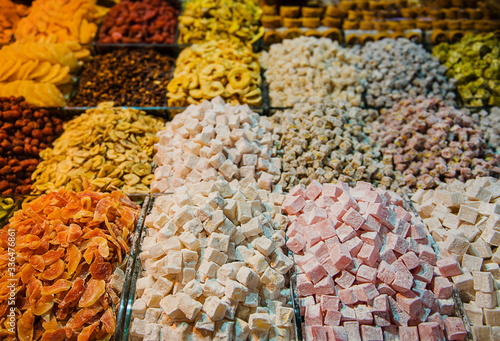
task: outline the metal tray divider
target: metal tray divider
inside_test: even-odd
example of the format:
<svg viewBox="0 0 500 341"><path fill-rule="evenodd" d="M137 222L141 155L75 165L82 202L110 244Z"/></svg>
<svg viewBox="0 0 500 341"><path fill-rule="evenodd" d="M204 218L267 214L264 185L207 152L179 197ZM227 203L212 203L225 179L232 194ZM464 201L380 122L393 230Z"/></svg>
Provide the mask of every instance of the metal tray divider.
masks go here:
<svg viewBox="0 0 500 341"><path fill-rule="evenodd" d="M118 309L116 313L116 319L115 340L119 340L123 332L124 318L127 305L127 299L130 288L132 277L131 275L137 255L137 251L139 247L139 240L142 242L141 236L147 211L151 200L149 194L128 194L129 198L134 202L134 198L140 198L144 200L141 206L141 212L137 223L135 232L130 249L130 252L125 271L125 278ZM134 291L135 289L135 283L134 285Z"/></svg>
<svg viewBox="0 0 500 341"><path fill-rule="evenodd" d="M149 204L145 212L141 230L137 237L135 247L134 259L130 267L127 267L128 284L129 284L126 296L123 291L122 296L123 309L121 309L123 315L122 320L121 330L119 333L115 334L115 340L128 340L129 336L130 326L132 318L132 308L135 297L135 291L137 282L142 266L142 262L138 256L142 250L142 243L147 233L147 228L144 223L146 218L154 207L157 196L173 195L173 193L155 193L151 198L150 196ZM116 331L118 332L118 326Z"/></svg>

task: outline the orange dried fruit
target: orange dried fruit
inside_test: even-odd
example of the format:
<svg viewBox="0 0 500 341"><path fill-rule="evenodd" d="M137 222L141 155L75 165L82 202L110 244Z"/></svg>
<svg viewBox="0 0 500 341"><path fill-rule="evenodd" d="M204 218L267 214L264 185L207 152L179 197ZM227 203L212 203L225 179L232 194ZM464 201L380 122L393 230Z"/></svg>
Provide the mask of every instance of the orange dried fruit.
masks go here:
<svg viewBox="0 0 500 341"><path fill-rule="evenodd" d="M116 321L113 313L111 308L108 308L102 316L100 320L103 324L104 328L109 334L113 334L115 331L116 325Z"/></svg>
<svg viewBox="0 0 500 341"><path fill-rule="evenodd" d="M62 248L58 248L57 250L50 250L42 256L45 266L47 266L53 263L62 258L65 252L66 251Z"/></svg>
<svg viewBox="0 0 500 341"><path fill-rule="evenodd" d="M33 255L35 256L30 257L29 263L31 264L33 268L41 272L43 271L45 267L45 263L43 260L42 256L38 255Z"/></svg>
<svg viewBox="0 0 500 341"><path fill-rule="evenodd" d="M85 323L98 314L102 309L102 307L98 306L93 306L93 307L81 309L72 317L70 319L67 324L67 327L72 329L76 331L79 331Z"/></svg>
<svg viewBox="0 0 500 341"><path fill-rule="evenodd" d="M57 324L57 319L53 318L48 322L43 322L42 324L43 328L47 331L51 331L60 329L58 322Z"/></svg>
<svg viewBox="0 0 500 341"><path fill-rule="evenodd" d="M68 242L73 243L79 240L82 235L82 230L79 225L75 224L70 224L68 238Z"/></svg>
<svg viewBox="0 0 500 341"><path fill-rule="evenodd" d="M97 280L108 280L109 278L112 274L113 270L112 266L109 262L105 262L102 256L101 256L98 252L95 260L90 266L89 270L93 278Z"/></svg>
<svg viewBox="0 0 500 341"><path fill-rule="evenodd" d="M106 282L102 280L91 279L87 284L84 292L79 302L79 307L86 308L84 307L89 307L95 303L105 292L105 288Z"/></svg>
<svg viewBox="0 0 500 341"><path fill-rule="evenodd" d="M44 333L43 334L41 339L39 340L42 341L62 341L66 339L66 331L63 327L63 329L61 329L53 331L47 331Z"/></svg>
<svg viewBox="0 0 500 341"><path fill-rule="evenodd" d="M22 283L27 284L32 277L33 276L35 275L36 271L34 267L30 264L29 263L25 263L20 271Z"/></svg>
<svg viewBox="0 0 500 341"><path fill-rule="evenodd" d="M49 266L47 270L45 270L42 274L42 278L46 280L51 281L56 279L60 276L61 276L64 271L65 267L64 261L60 259L57 262Z"/></svg>
<svg viewBox="0 0 500 341"><path fill-rule="evenodd" d="M73 283L73 285L69 292L66 295L61 303L58 304L59 308L63 308L68 306L73 302L79 300L85 289L84 282L85 281L81 278L76 278L76 279Z"/></svg>
<svg viewBox="0 0 500 341"><path fill-rule="evenodd" d="M66 190L60 190L39 197L23 205L0 231L0 273L5 275L0 276L0 316L4 316L9 310L8 300L10 295L8 270L7 238L9 229L16 229L17 262L16 267L16 317L18 321L18 336L23 340L55 340L72 339L89 340L108 339L112 336L116 323L111 301L118 302L118 297L110 283L112 273L121 262L123 254L129 250L130 233L134 232L140 211L139 207L118 191L111 194L93 192L88 190L78 193ZM98 206L103 221L94 221L94 216ZM13 335L4 336L0 330L0 339L11 340Z"/></svg>
<svg viewBox="0 0 500 341"><path fill-rule="evenodd" d="M88 341L96 328L99 324L99 321L97 321L92 324L82 329L78 336L77 341Z"/></svg>
<svg viewBox="0 0 500 341"><path fill-rule="evenodd" d="M81 260L82 256L81 252L74 244L70 244L67 250L67 257L66 261L68 262L68 274L71 275L74 273L78 266Z"/></svg>
<svg viewBox="0 0 500 341"><path fill-rule="evenodd" d="M51 286L44 286L41 291L42 296L43 295L51 295L66 291L67 291L71 288L72 284L70 281L63 279L59 279Z"/></svg>
<svg viewBox="0 0 500 341"><path fill-rule="evenodd" d="M38 316L40 316L46 313L51 310L54 304L53 298L49 296L42 296L42 298L35 303L33 309L33 313Z"/></svg>
<svg viewBox="0 0 500 341"><path fill-rule="evenodd" d="M20 341L31 341L33 338L33 327L35 319L34 315L30 309L27 309L23 314L18 320L17 323L17 331L18 337Z"/></svg>

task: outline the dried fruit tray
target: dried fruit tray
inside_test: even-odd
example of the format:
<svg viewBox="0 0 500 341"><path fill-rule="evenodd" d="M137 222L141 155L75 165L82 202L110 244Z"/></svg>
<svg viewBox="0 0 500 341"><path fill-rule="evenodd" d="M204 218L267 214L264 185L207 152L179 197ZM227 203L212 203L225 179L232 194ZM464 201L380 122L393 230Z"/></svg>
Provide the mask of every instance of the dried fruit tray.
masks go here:
<svg viewBox="0 0 500 341"><path fill-rule="evenodd" d="M131 193L126 195L134 202L141 206L141 209L140 213L132 239L130 247L130 253L120 267L121 267L125 274L125 279L119 302L116 306L113 306L116 320L115 339L118 340L123 330L123 320L126 300L131 284L130 282L132 269L136 255L135 251L138 249L138 244L140 235L146 214L150 201L150 194ZM0 227L5 226L16 211L22 209L22 205L39 197L38 195L29 195L25 196L14 196L15 203L6 216L0 220Z"/></svg>

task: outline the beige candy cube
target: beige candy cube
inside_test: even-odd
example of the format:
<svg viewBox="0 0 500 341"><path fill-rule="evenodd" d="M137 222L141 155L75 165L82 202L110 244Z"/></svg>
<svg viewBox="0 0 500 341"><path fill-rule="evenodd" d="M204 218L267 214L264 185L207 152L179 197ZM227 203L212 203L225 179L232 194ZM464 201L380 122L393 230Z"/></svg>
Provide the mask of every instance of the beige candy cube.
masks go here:
<svg viewBox="0 0 500 341"><path fill-rule="evenodd" d="M224 264L227 260L228 256L224 253L217 250L211 247L207 247L205 250L204 255L204 260L209 262L213 262L219 265L220 266Z"/></svg>
<svg viewBox="0 0 500 341"><path fill-rule="evenodd" d="M201 303L193 299L187 295L185 294L178 294L179 296L179 307L180 309L184 314L188 320L193 321L197 314L201 311L202 305Z"/></svg>
<svg viewBox="0 0 500 341"><path fill-rule="evenodd" d="M487 272L475 271L473 272L474 284L474 290L483 292L484 293L489 293L493 292L496 288L495 287L495 282L493 277L491 273Z"/></svg>
<svg viewBox="0 0 500 341"><path fill-rule="evenodd" d="M200 247L200 243L198 239L194 234L189 231L184 231L179 237L179 239L183 245L187 247L190 250L198 250Z"/></svg>
<svg viewBox="0 0 500 341"><path fill-rule="evenodd" d="M246 297L248 293L248 289L237 281L229 280L229 278L226 282L225 287L225 295L229 298L236 301L243 302L244 302Z"/></svg>
<svg viewBox="0 0 500 341"><path fill-rule="evenodd" d="M484 293L480 291L477 291L476 294L475 304L479 307L482 308L495 308L497 305L497 297L496 292L492 292Z"/></svg>
<svg viewBox="0 0 500 341"><path fill-rule="evenodd" d="M484 258L489 258L493 256L493 253L490 246L484 239L480 238L478 238L475 242L471 243L469 250L471 250L469 252L473 255Z"/></svg>
<svg viewBox="0 0 500 341"><path fill-rule="evenodd" d="M203 311L209 316L212 321L216 321L222 319L224 316L226 311L226 307L218 297L214 296L210 296L208 297L207 297L203 305Z"/></svg>
<svg viewBox="0 0 500 341"><path fill-rule="evenodd" d="M483 258L469 255L465 254L462 259L462 267L472 272L480 271L482 267L483 262Z"/></svg>
<svg viewBox="0 0 500 341"><path fill-rule="evenodd" d="M500 325L500 310L499 306L494 308L490 308L484 309L484 313L486 324L492 326L499 327Z"/></svg>
<svg viewBox="0 0 500 341"><path fill-rule="evenodd" d="M153 290L159 293L164 296L166 296L171 291L174 283L165 277L158 277L152 288L153 288Z"/></svg>
<svg viewBox="0 0 500 341"><path fill-rule="evenodd" d="M483 231L481 235L481 238L489 244L491 245L498 246L500 245L500 231L494 230L494 229L490 227L486 227Z"/></svg>
<svg viewBox="0 0 500 341"><path fill-rule="evenodd" d="M146 303L140 298L139 298L135 300L132 307L132 317L142 319L144 319L147 308L148 308Z"/></svg>
<svg viewBox="0 0 500 341"><path fill-rule="evenodd" d="M462 221L467 222L471 224L475 224L476 221L478 216L478 210L472 207L462 204L459 209L458 218Z"/></svg>
<svg viewBox="0 0 500 341"><path fill-rule="evenodd" d="M146 288L143 293L141 297L141 298L146 304L149 308L159 308L160 306L160 302L163 297L162 293L157 291L152 288Z"/></svg>
<svg viewBox="0 0 500 341"><path fill-rule="evenodd" d="M476 302L473 302L469 303L465 303L464 306L465 311L470 322L473 325L481 326L484 322L483 309L479 307L474 303Z"/></svg>

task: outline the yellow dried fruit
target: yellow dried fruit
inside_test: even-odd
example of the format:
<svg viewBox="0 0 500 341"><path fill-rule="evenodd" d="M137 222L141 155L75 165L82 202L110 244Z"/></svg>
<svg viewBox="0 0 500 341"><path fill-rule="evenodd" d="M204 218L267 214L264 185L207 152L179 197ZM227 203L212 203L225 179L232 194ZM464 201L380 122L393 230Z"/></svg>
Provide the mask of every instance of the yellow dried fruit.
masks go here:
<svg viewBox="0 0 500 341"><path fill-rule="evenodd" d="M54 143L52 148L48 148L41 153L42 162L38 166L32 177L34 182L32 189L34 193L41 193L62 187L77 191L83 189L84 181L88 181L94 190L105 191L120 189L136 193L148 192L148 188L141 183L142 179L152 174L152 159L154 151L154 144L157 140L156 132L163 129L164 123L162 119L148 116L143 112L128 108L114 108L112 102L106 102L78 117L66 123L64 132Z"/></svg>

